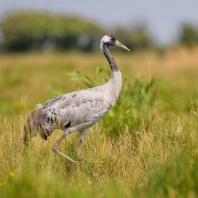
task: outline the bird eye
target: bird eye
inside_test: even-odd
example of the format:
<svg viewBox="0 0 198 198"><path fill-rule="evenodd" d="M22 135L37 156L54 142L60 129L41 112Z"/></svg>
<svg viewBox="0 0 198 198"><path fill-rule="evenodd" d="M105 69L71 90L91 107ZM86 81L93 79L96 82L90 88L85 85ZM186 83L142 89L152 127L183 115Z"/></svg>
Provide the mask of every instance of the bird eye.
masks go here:
<svg viewBox="0 0 198 198"><path fill-rule="evenodd" d="M111 41L115 41L116 39L113 37L110 38Z"/></svg>

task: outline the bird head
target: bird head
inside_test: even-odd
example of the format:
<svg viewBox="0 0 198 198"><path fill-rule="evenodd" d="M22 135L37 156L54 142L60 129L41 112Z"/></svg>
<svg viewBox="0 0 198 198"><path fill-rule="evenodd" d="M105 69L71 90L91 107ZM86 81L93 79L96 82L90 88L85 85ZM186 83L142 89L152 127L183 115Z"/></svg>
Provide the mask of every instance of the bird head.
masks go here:
<svg viewBox="0 0 198 198"><path fill-rule="evenodd" d="M129 49L117 40L116 39L112 34L107 34L103 36L100 41L100 47L102 51L103 46L106 45L109 47L110 46L115 46L120 47L128 51L130 51Z"/></svg>

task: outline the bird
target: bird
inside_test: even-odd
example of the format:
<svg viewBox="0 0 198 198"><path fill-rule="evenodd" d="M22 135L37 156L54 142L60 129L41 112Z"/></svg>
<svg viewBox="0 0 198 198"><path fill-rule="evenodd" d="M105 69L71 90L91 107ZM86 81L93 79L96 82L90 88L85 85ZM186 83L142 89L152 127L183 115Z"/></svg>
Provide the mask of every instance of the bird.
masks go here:
<svg viewBox="0 0 198 198"><path fill-rule="evenodd" d="M30 138L37 135L39 132L42 139L47 140L48 138L55 129L60 129L64 132L62 135L52 147L52 151L53 151L68 160L80 166L82 144L84 140L87 133L88 129L101 119L115 104L119 96L121 90L122 82L122 76L119 68L113 57L110 53L109 48L111 46L115 46L120 47L128 51L131 51L116 39L112 34L107 34L101 37L99 42L100 48L103 54L107 60L109 64L111 71L111 76L110 80L106 83L102 85L91 88L64 94L53 98L45 103L45 105L39 104L36 105L36 109L29 114L26 121L24 125L23 136L23 142L27 145ZM61 141L66 138L69 134L79 131L79 146L77 154L77 161L76 161L65 154L59 151L57 148Z"/></svg>

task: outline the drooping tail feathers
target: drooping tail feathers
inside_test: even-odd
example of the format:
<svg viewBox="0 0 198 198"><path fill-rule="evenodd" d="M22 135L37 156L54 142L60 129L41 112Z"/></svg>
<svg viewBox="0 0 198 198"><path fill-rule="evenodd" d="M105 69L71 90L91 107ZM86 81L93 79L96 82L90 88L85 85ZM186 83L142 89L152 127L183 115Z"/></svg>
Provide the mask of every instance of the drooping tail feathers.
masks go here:
<svg viewBox="0 0 198 198"><path fill-rule="evenodd" d="M24 126L23 137L24 142L27 146L29 138L37 135L38 131L43 139L47 140L48 134L47 135L46 130L43 129L42 124L45 120L45 116L42 115L42 110L44 109L43 105L40 105L36 107L36 109L29 114L28 117Z"/></svg>

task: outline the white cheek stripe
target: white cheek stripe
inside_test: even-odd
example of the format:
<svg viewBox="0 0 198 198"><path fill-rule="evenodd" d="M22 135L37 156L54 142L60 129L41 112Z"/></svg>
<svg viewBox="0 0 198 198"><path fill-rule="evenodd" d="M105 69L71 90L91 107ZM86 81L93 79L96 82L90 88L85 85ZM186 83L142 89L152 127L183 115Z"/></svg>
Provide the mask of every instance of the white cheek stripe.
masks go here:
<svg viewBox="0 0 198 198"><path fill-rule="evenodd" d="M104 44L105 43L110 41L110 37L109 37L106 35L105 35L101 38L100 43L100 47L101 51Z"/></svg>

